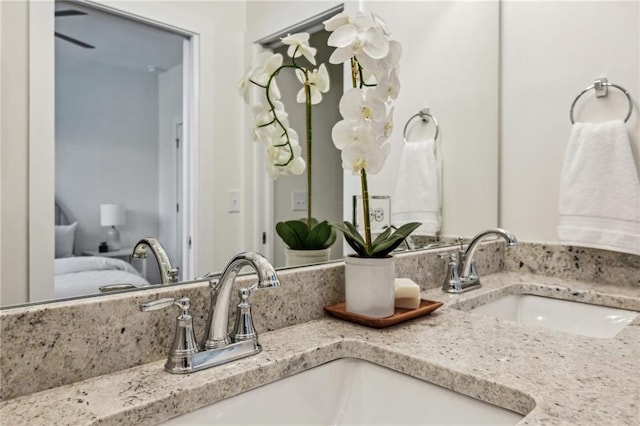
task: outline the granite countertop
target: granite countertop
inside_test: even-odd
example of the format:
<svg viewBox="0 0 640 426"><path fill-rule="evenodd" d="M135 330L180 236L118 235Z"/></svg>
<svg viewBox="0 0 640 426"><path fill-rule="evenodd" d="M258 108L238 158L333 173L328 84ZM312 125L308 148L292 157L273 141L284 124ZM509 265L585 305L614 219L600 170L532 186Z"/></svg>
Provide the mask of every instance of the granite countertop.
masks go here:
<svg viewBox="0 0 640 426"><path fill-rule="evenodd" d="M0 404L0 418L3 425L44 424L50 425L127 424L151 425L222 399L338 358L347 357L361 358L527 415L520 424L638 425L640 421L640 316L613 338L592 338L521 325L455 309L467 309L506 294L523 292L603 304L640 311L640 296L637 287L594 283L509 272L488 275L482 278L483 288L461 295L447 295L436 289L424 292L422 297L445 302L444 306L428 316L381 330L367 328L328 317L261 334L262 352L258 355L188 375L172 375L163 371L164 360L9 400Z"/></svg>

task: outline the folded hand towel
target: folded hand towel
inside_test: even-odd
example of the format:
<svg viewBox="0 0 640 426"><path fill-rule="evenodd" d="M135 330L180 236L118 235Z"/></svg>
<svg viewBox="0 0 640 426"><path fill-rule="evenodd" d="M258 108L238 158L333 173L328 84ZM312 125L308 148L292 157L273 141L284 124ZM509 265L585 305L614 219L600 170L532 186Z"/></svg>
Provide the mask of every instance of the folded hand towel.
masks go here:
<svg viewBox="0 0 640 426"><path fill-rule="evenodd" d="M391 199L391 208L392 212L391 219L393 225L400 226L408 222L415 221L423 223L413 234L418 235L435 235L440 231L441 223L441 169L438 149L436 140L431 139L417 142L409 142L404 144L394 193Z"/></svg>
<svg viewBox="0 0 640 426"><path fill-rule="evenodd" d="M632 152L626 126L622 120L600 123L575 123L566 149L561 178L560 188L558 233L560 240L566 243L640 254L640 180Z"/></svg>

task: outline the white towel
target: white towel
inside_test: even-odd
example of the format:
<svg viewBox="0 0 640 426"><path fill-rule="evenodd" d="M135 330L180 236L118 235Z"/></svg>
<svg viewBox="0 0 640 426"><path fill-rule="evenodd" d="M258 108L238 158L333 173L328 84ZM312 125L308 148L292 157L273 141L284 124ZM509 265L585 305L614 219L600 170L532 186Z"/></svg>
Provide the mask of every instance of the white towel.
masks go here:
<svg viewBox="0 0 640 426"><path fill-rule="evenodd" d="M433 139L421 141L404 143L394 194L391 199L392 225L400 226L408 222L416 221L423 223L413 234L418 235L424 235L435 236L441 229L441 175L440 156L437 142Z"/></svg>
<svg viewBox="0 0 640 426"><path fill-rule="evenodd" d="M600 123L575 123L566 150L560 183L559 216L558 236L562 242L630 253L640 254L640 180L633 156L626 127L622 120Z"/></svg>

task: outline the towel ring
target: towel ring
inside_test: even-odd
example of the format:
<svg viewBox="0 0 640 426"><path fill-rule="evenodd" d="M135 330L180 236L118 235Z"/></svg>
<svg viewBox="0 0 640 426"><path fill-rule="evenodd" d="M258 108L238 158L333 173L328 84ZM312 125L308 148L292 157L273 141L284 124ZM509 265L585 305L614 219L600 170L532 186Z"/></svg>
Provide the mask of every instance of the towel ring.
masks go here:
<svg viewBox="0 0 640 426"><path fill-rule="evenodd" d="M411 121L416 118L419 117L424 123L428 123L430 117L433 121L435 126L435 131L434 140L437 140L439 133L439 127L437 119L433 115L429 113L427 108L425 108L420 111L409 118L403 129L403 140L405 144L410 142L407 139L407 135L408 127Z"/></svg>
<svg viewBox="0 0 640 426"><path fill-rule="evenodd" d="M604 97L608 95L608 87L613 87L623 92L627 98L628 102L629 110L624 120L625 124L628 121L631 115L633 107L632 99L628 91L624 88L618 85L608 82L606 78L601 78L594 81L594 84L584 89L574 100L571 106L570 111L570 120L573 125L575 122L573 114L575 106L580 97L590 90L594 89L596 93L596 98Z"/></svg>

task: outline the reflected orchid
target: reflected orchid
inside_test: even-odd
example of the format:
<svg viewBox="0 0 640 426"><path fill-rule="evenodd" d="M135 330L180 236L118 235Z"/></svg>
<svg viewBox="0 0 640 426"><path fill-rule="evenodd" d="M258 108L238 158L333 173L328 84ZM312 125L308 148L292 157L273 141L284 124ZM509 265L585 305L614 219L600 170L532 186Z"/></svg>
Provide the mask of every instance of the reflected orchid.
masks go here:
<svg viewBox="0 0 640 426"><path fill-rule="evenodd" d="M304 227L295 221L279 222L276 226L277 233L290 248L317 249L324 249L332 245L336 237L336 233L325 220L321 222L311 216L311 207L312 193L310 172L311 168L311 145L312 141L311 122L312 106L322 101L322 94L329 91L330 84L328 70L324 64L312 70L297 63L295 59L304 56L311 64L315 65L316 49L309 45L309 33L288 34L280 40L287 46L287 55L292 60L284 63L283 55L266 52L259 55L255 65L247 71L238 84L239 91L246 103L250 102L249 87L255 86L260 89L257 97L252 106L253 123L251 134L255 140L264 143L266 168L267 174L274 179L287 174L299 175L307 171L307 216ZM287 69L292 69L303 86L297 96L297 101L305 104L306 122L306 161L302 154L297 133L291 128L276 80L279 73ZM298 236L297 231L303 232Z"/></svg>
<svg viewBox="0 0 640 426"><path fill-rule="evenodd" d="M322 93L327 93L330 88L329 74L325 65L322 63L318 69L314 69L311 73L296 69L296 75L299 81L305 85L300 90L297 95L297 102L304 103L306 99L306 94L305 88L306 84L310 87L311 103L313 105L320 103L322 100Z"/></svg>
<svg viewBox="0 0 640 426"><path fill-rule="evenodd" d="M291 33L285 37L281 38L282 43L289 46L287 51L287 55L292 58L303 56L312 64L316 65L315 57L317 50L309 45L309 41L310 35L305 32L291 35Z"/></svg>

